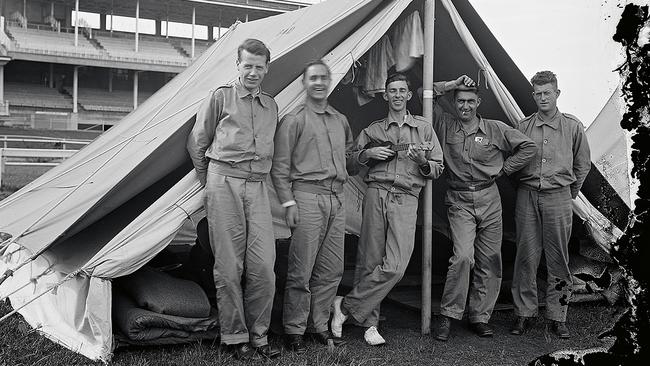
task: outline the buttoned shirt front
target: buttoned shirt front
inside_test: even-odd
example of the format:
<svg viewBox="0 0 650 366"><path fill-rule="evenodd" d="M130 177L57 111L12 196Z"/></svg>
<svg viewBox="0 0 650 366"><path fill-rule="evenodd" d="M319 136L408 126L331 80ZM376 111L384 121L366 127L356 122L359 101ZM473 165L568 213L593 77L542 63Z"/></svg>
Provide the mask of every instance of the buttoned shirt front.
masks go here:
<svg viewBox="0 0 650 366"><path fill-rule="evenodd" d="M443 172L443 156L437 137L430 124L423 117L407 114L401 124L396 121L390 121L386 118L372 123L360 133L355 143L355 149L361 151L370 143L380 144L387 142L391 144L404 144L409 143L426 146L431 145L432 149L425 152L430 168L428 174L424 174L419 166L412 160L406 156L406 151L399 151L393 159L387 162L380 162L369 169L364 181L370 185L375 183L384 189L398 193L405 193L417 196L425 183L425 179L437 178Z"/></svg>
<svg viewBox="0 0 650 366"><path fill-rule="evenodd" d="M487 119L480 117L478 123L470 130L465 130L461 121L456 117L443 111L440 106L436 105L434 112L435 117L433 126L443 146L444 157L448 181L451 187L475 183L483 183L493 181L503 169L504 174L509 175L522 168L533 158L537 149L533 141L517 130L500 121ZM504 153L510 156L504 159Z"/></svg>
<svg viewBox="0 0 650 366"><path fill-rule="evenodd" d="M532 139L538 147L538 151L529 165L520 171L517 175L522 186L535 190L546 190L570 186L574 198L575 198L591 168L590 152L583 124L574 116L562 113L558 111L547 121L543 120L540 115L536 113L524 119L517 124L517 129Z"/></svg>
<svg viewBox="0 0 650 366"><path fill-rule="evenodd" d="M353 145L352 133L346 117L328 104L324 109L307 102L305 102L283 117L277 129L275 136L275 150L271 174L280 202L285 203L294 200L292 189L292 182L319 183L325 183L332 187L337 186L341 187L348 177L346 167Z"/></svg>
<svg viewBox="0 0 650 366"><path fill-rule="evenodd" d="M228 164L233 168L246 173L259 174L265 174L270 171L273 153L273 138L278 120L278 108L273 98L262 91L252 92L246 89L238 80L233 85L223 86L211 91L197 112L196 121L187 143L187 148L196 170L200 177L205 177L209 159Z"/></svg>

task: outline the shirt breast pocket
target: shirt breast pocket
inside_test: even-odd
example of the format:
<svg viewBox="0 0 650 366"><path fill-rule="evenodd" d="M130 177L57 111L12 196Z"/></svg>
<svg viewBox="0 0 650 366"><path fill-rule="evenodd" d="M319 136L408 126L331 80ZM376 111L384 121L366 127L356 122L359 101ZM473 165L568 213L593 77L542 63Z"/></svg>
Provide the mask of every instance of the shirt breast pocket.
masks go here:
<svg viewBox="0 0 650 366"><path fill-rule="evenodd" d="M464 161L463 157L464 141L464 137L453 134L448 133L445 140L445 147L446 153L452 160L457 161ZM444 157L447 158L447 156Z"/></svg>
<svg viewBox="0 0 650 366"><path fill-rule="evenodd" d="M484 163L489 162L494 160L500 152L497 146L493 144L488 140L484 139L483 141L476 141L471 152L472 159Z"/></svg>

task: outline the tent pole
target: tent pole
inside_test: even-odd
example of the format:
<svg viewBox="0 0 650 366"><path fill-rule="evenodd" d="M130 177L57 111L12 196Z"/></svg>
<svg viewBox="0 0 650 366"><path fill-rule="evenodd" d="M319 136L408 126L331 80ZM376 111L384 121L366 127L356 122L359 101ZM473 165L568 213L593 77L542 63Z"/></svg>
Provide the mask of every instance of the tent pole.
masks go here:
<svg viewBox="0 0 650 366"><path fill-rule="evenodd" d="M421 333L425 335L430 333L431 323L431 299L432 277L432 237L433 233L432 226L432 180L428 180L424 189L423 202L423 216L422 243L422 261L421 324ZM433 93L434 41L435 0L424 0L424 46L423 71L423 116L432 124L433 112Z"/></svg>

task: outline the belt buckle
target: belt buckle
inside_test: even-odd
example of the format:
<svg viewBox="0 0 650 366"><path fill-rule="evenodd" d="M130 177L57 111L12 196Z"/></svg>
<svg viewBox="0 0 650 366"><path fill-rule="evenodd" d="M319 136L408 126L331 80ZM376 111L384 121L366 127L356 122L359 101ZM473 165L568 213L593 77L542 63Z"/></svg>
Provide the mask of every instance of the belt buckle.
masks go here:
<svg viewBox="0 0 650 366"><path fill-rule="evenodd" d="M476 186L474 185L469 185L468 188L470 191L474 191L476 190Z"/></svg>

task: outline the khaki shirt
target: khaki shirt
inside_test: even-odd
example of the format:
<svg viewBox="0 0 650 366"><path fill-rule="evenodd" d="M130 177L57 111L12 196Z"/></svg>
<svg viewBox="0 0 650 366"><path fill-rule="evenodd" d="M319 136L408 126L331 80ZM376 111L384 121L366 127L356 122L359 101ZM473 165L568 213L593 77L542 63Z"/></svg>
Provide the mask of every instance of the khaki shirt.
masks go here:
<svg viewBox="0 0 650 366"><path fill-rule="evenodd" d="M355 150L359 150L358 158L366 145L371 142L376 143L390 142L392 144L398 144L413 143L418 144L433 143L433 150L425 152L431 168L426 176L417 164L406 156L406 151L401 151L391 160L387 162L381 162L370 168L364 180L369 186L373 186L399 193L405 193L418 196L421 189L425 184L425 179L434 179L440 176L443 170L443 154L436 135L431 126L423 117L406 114L401 128L396 121L388 121L387 118L373 122L359 134L355 143ZM358 161L359 165L364 163Z"/></svg>
<svg viewBox="0 0 650 366"><path fill-rule="evenodd" d="M451 187L490 182L495 180L501 171L509 175L521 169L529 163L537 151L534 142L521 132L497 120L485 119L479 116L479 123L470 131L463 130L461 121L456 117L443 111L440 106L436 105L434 111L434 122L433 126L443 146L444 156L448 182ZM509 156L504 159L504 153Z"/></svg>
<svg viewBox="0 0 650 366"><path fill-rule="evenodd" d="M302 182L318 184L325 184L330 187L341 187L348 177L346 167L353 144L352 133L346 117L329 105L323 110L309 103L305 102L283 117L276 131L274 140L275 150L271 175L277 193L281 204L294 200L292 189L292 182Z"/></svg>
<svg viewBox="0 0 650 366"><path fill-rule="evenodd" d="M521 185L527 188L535 190L545 190L569 186L573 197L576 197L591 167L590 151L582 123L574 116L557 111L550 121L544 122L536 113L524 119L517 124L517 129L532 139L538 145L538 150L531 163L517 174Z"/></svg>
<svg viewBox="0 0 650 366"><path fill-rule="evenodd" d="M223 86L211 91L200 107L196 117L196 121L187 141L187 149L200 179L204 184L208 165L209 159L222 163L236 176L248 174L266 174L270 171L273 153L273 138L278 120L278 108L273 98L264 92L251 93L238 81L232 85Z"/></svg>

